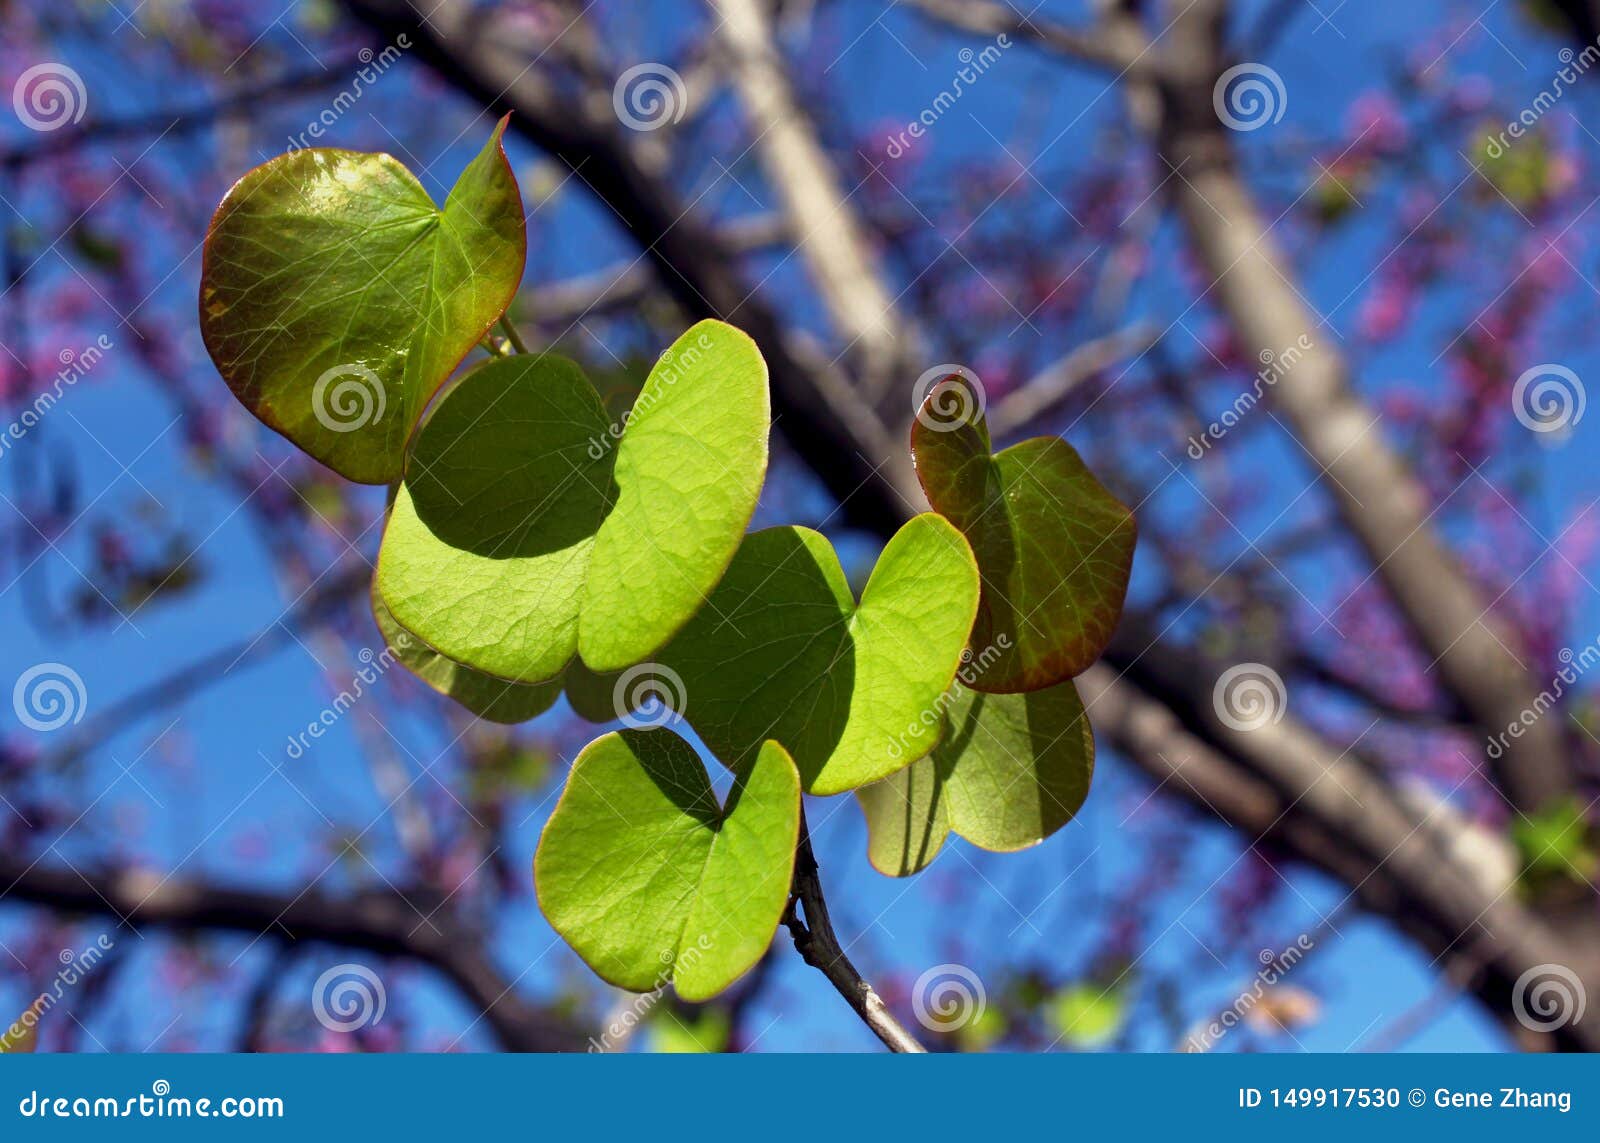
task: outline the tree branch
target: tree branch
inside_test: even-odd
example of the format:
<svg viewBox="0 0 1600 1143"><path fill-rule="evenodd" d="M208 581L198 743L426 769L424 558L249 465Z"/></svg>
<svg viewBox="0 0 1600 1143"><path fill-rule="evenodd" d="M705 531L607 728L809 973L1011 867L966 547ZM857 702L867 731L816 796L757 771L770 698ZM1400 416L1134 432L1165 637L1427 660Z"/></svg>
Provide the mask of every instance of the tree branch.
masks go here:
<svg viewBox="0 0 1600 1143"><path fill-rule="evenodd" d="M777 428L830 491L847 519L868 530L893 530L905 516L904 505L924 502L906 451L875 416L861 417L855 393L832 384L828 374L815 377L799 362L775 315L745 284L716 232L683 203L674 188L641 158L639 144L610 112L610 99L588 100L559 95L545 75L497 33L494 23L464 0L440 0L424 4L394 0L343 0L347 11L387 39L402 31L416 39L415 56L434 68L441 78L494 112L513 111L511 128L561 162L619 217L671 296L689 315L718 317L740 326L757 342L768 364Z"/></svg>
<svg viewBox="0 0 1600 1143"><path fill-rule="evenodd" d="M1318 469L1325 488L1447 686L1487 734L1502 730L1531 708L1536 689L1516 649L1523 645L1517 633L1501 622L1435 533L1428 496L1400 457L1382 437L1378 414L1352 390L1345 360L1293 284L1295 277L1236 169L1230 136L1211 108L1211 91L1222 69L1218 29L1211 20L1184 11L1172 22L1165 57L1173 71L1156 142L1168 168L1180 174L1170 182L1183 222L1245 352L1250 356L1281 353L1305 337L1312 346L1274 388L1273 398ZM1572 788L1557 719L1538 720L1493 766L1497 784L1517 809L1532 814Z"/></svg>
<svg viewBox="0 0 1600 1143"><path fill-rule="evenodd" d="M1210 683L1217 671L1197 657L1165 644L1158 654L1146 654L1116 673L1114 652L1078 679L1097 734L1104 734L1159 784L1243 832L1252 845L1271 840L1351 887L1349 896L1412 937L1448 969L1464 958L1482 970L1474 989L1487 1008L1512 1030L1512 989L1523 972L1541 965L1561 964L1579 973L1589 989L1600 988L1600 969L1591 950L1575 945L1529 910L1508 882L1497 882L1459 860L1461 846L1440 801L1424 812L1401 802L1369 764L1350 751L1338 752L1292 715L1252 731L1223 725L1212 706ZM1600 1049L1600 1016L1592 1013L1544 1038L1558 1047L1589 1051Z"/></svg>
<svg viewBox="0 0 1600 1143"><path fill-rule="evenodd" d="M534 287L512 303L521 320L569 329L581 319L637 305L661 285L649 266L636 257L577 277ZM728 221L719 228L719 238L728 253L742 255L779 245L789 237L788 223L777 214L762 214Z"/></svg>
<svg viewBox="0 0 1600 1143"><path fill-rule="evenodd" d="M797 98L774 40L762 0L708 0L719 18L717 31L732 60L734 81L750 125L750 133L768 180L783 201L795 235L796 249L808 268L839 337L860 361L858 372L869 393L882 394L903 360L911 356L909 328L884 283L855 211L850 207L833 165Z"/></svg>
<svg viewBox="0 0 1600 1143"><path fill-rule="evenodd" d="M277 77L233 90L205 103L187 108L164 110L121 119L95 120L36 137L0 151L0 166L18 167L75 150L89 144L139 138L150 135L168 138L202 129L229 115L252 110L283 95L304 96L343 83L348 75L362 66L357 57L351 56L324 66L294 70Z"/></svg>
<svg viewBox="0 0 1600 1143"><path fill-rule="evenodd" d="M373 572L370 564L362 557L341 568L331 569L274 623L252 635L232 642L142 686L92 715L64 746L46 756L46 768L57 768L92 751L136 719L144 718L195 696L198 692L227 678L234 669L262 658L293 638L296 631L345 605L369 587Z"/></svg>
<svg viewBox="0 0 1600 1143"><path fill-rule="evenodd" d="M1129 59L1159 58L1160 66L1128 73L1129 103L1136 125L1149 134L1172 177L1168 181L1184 226L1246 356L1278 354L1308 338L1312 346L1274 388L1273 399L1283 411L1296 438L1315 462L1335 506L1454 696L1487 734L1503 730L1534 705L1535 685L1518 653L1521 640L1499 620L1430 526L1432 512L1420 484L1378 431L1379 416L1353 391L1343 356L1319 333L1326 324L1311 312L1293 283L1296 279L1235 167L1232 138L1212 109L1212 89L1223 68L1222 4L1209 1L1174 5L1176 15L1152 46L1132 5L1122 5L1102 35ZM1540 719L1497 760L1490 759L1497 785L1515 808L1530 814L1571 789L1572 775L1557 720ZM918 0L917 7L955 26L981 32L1016 20L1004 6L987 0L965 0L959 5ZM1016 34L1076 58L1082 54L1030 22Z"/></svg>
<svg viewBox="0 0 1600 1143"><path fill-rule="evenodd" d="M798 952L806 963L821 971L862 1020L887 1047L898 1053L921 1053L927 1051L893 1015L881 998L848 959L832 926L821 885L819 872L802 808L791 897L783 919Z"/></svg>
<svg viewBox="0 0 1600 1143"><path fill-rule="evenodd" d="M1032 41L1075 60L1122 73L1141 74L1151 66L1110 37L1031 15L1022 15L1005 5L967 0L909 0L909 5L940 22L978 35L995 36L1003 33L1021 40Z"/></svg>
<svg viewBox="0 0 1600 1143"><path fill-rule="evenodd" d="M214 883L160 878L147 870L93 871L29 864L20 857L0 856L0 883L8 886L0 896L11 901L30 901L61 911L107 916L135 932L150 925L184 931L231 930L288 942L318 941L418 960L433 967L453 983L483 1016L504 1048L517 1051L583 1050L586 1035L564 1015L535 1007L521 998L487 953L481 935L466 928L438 904L433 891L376 891L336 898L312 889L293 896L250 890Z"/></svg>
<svg viewBox="0 0 1600 1143"><path fill-rule="evenodd" d="M1434 823L1403 805L1367 765L1330 747L1309 729L1291 721L1280 731L1239 739L1217 726L1209 707L1209 677L1201 674L1148 691L1097 667L1082 679L1099 727L1144 768L1254 839L1267 838L1343 881L1366 908L1385 917L1447 962L1489 948L1489 963L1477 993L1502 1020L1507 1020L1515 975L1528 965L1576 960L1572 950L1503 889L1490 888L1440 845ZM887 536L918 502L910 473L889 467L902 450L853 388L828 369L808 370L767 309L748 300L708 232L682 216L676 194L632 157L615 124L584 118L554 99L537 71L475 31L458 0L448 0L419 33L419 52L445 79L489 104L518 110L517 129L573 168L593 192L616 211L655 264L663 283L690 313L718 313L747 327L768 357L783 432L859 523ZM822 945L826 915L808 907L821 898L808 841L797 858L796 888L786 923L858 1012L866 1008L864 985L836 945ZM1107 25L1104 42L1138 82L1136 118L1157 127L1156 69L1140 29ZM415 16L388 0L345 0L353 12L380 26L399 19L409 31ZM1558 1044L1581 1045L1596 1039L1594 1021L1558 1032ZM999 12L998 6L973 0L958 6L962 16ZM923 11L956 10L954 5L922 2Z"/></svg>
<svg viewBox="0 0 1600 1143"><path fill-rule="evenodd" d="M996 437L1024 428L1065 400L1080 383L1126 356L1140 357L1159 339L1160 331L1148 323L1138 323L1133 326L1078 345L1000 401L988 413L989 428Z"/></svg>

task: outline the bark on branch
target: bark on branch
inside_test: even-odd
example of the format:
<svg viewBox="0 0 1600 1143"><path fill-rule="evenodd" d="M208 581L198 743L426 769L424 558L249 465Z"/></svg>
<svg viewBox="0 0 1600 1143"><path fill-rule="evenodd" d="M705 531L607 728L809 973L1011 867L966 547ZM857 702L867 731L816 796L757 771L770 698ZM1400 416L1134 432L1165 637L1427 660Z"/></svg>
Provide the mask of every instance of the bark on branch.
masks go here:
<svg viewBox="0 0 1600 1143"><path fill-rule="evenodd" d="M855 394L831 372L814 373L801 364L775 315L747 286L713 228L700 218L647 158L638 136L612 116L610 98L592 99L559 91L496 26L491 16L463 0L343 0L346 10L386 39L402 31L416 40L415 55L453 86L493 112L511 111L511 128L570 169L580 182L616 215L675 301L690 315L719 317L740 326L758 343L769 367L776 427L839 502L843 516L865 529L893 528L904 517L904 501L923 502L901 440L893 439L876 416L859 416Z"/></svg>
<svg viewBox="0 0 1600 1143"><path fill-rule="evenodd" d="M503 1047L515 1051L582 1051L587 1035L565 1016L533 1006L521 997L488 955L481 934L464 927L427 890L404 894L390 890L334 897L313 889L294 895L258 891L210 882L164 879L149 871L64 868L4 856L0 861L0 899L38 903L58 911L103 916L134 932L150 927L187 931L229 930L289 943L319 941L382 955L411 958L435 968L460 990L473 1009L481 1014Z"/></svg>
<svg viewBox="0 0 1600 1143"><path fill-rule="evenodd" d="M833 928L821 885L819 871L802 811L791 897L783 919L803 960L823 974L875 1035L891 1050L898 1053L921 1053L927 1051L900 1023L870 984L861 975L847 957Z"/></svg>
<svg viewBox="0 0 1600 1143"><path fill-rule="evenodd" d="M734 82L750 124L750 133L770 185L782 199L795 234L796 250L809 270L847 353L859 362L856 372L870 393L881 394L911 352L909 326L885 284L862 227L833 166L797 98L774 40L763 0L709 0L719 22L717 31L731 59Z"/></svg>

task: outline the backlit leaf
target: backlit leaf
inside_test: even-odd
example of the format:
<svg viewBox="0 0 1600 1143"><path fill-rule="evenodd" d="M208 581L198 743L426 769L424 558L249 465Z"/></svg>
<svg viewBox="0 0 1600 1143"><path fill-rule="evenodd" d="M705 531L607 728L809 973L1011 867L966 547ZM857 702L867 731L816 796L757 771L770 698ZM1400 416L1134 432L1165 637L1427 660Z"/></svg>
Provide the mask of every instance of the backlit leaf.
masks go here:
<svg viewBox="0 0 1600 1143"><path fill-rule="evenodd" d="M1102 653L1118 621L1127 587L1136 535L1134 516L1100 484L1069 444L1056 437L1031 438L992 456L986 422L968 379L954 374L931 389L911 433L917 474L931 505L967 535L982 575L982 596L970 643L975 656L994 656L994 661L969 684L976 690L999 693L1041 689L1082 673Z"/></svg>
<svg viewBox="0 0 1600 1143"><path fill-rule="evenodd" d="M905 876L928 866L952 831L984 849L1013 852L1039 843L1071 819L1086 798L1093 769L1094 747L1088 718L1071 680L1043 690L1003 695L979 693L956 681L945 696L938 726L939 741L930 754L888 778L856 791L869 826L869 857L874 867L891 876Z"/></svg>
<svg viewBox="0 0 1600 1143"><path fill-rule="evenodd" d="M766 744L734 785L725 805L720 807L696 750L671 731L612 732L591 743L574 762L565 790L544 831L535 860L535 882L544 916L600 977L619 987L645 993L671 982L684 1000L703 1000L718 994L746 971L765 953L788 899L801 805L798 778L788 754L774 742Z"/></svg>
<svg viewBox="0 0 1600 1143"><path fill-rule="evenodd" d="M717 756L736 769L769 738L784 744L794 758L806 790L814 795L839 793L887 776L932 748L931 735L919 744L907 735L936 704L954 676L976 604L978 579L969 548L949 522L929 512L906 523L885 547L857 606L832 545L820 533L797 527L771 528L749 535L714 592L684 630L656 658L682 680L682 714Z"/></svg>
<svg viewBox="0 0 1600 1143"><path fill-rule="evenodd" d="M755 508L766 471L770 408L766 365L752 339L730 325L708 320L691 327L657 362L633 406L616 451L616 503L597 535L581 611L579 647L584 662L599 672L625 668L651 655L679 630L713 588L738 549Z"/></svg>
<svg viewBox="0 0 1600 1143"><path fill-rule="evenodd" d="M684 625L728 566L753 512L765 472L769 413L765 367L751 339L730 326L708 320L693 327L660 358L624 428L610 424L593 388L574 363L551 354L495 360L454 380L427 416L413 444L407 481L396 498L380 555L379 584L398 621L443 654L493 675L530 682L554 679L580 651L587 666L605 673L646 659Z"/></svg>
<svg viewBox="0 0 1600 1143"><path fill-rule="evenodd" d="M524 218L518 189L502 147L503 119L439 209L412 173L390 155L317 148L283 154L245 174L227 193L211 222L202 263L200 318L202 335L216 367L247 409L320 461L356 482L389 483L401 478L407 437L431 395L507 308L520 282L525 258Z"/></svg>
<svg viewBox="0 0 1600 1143"><path fill-rule="evenodd" d="M373 583L371 603L375 619L387 646L397 659L435 690L454 699L480 717L499 723L514 724L530 720L550 708L561 692L561 680L535 684L514 682L482 673L439 654L397 623Z"/></svg>
<svg viewBox="0 0 1600 1143"><path fill-rule="evenodd" d="M535 683L558 677L576 650L579 608L595 535L614 498L612 452L593 448L607 426L596 395L575 363L551 354L494 360L453 381L420 427L411 454L412 474L397 493L382 542L377 573L379 589L399 623L446 656L495 676Z"/></svg>

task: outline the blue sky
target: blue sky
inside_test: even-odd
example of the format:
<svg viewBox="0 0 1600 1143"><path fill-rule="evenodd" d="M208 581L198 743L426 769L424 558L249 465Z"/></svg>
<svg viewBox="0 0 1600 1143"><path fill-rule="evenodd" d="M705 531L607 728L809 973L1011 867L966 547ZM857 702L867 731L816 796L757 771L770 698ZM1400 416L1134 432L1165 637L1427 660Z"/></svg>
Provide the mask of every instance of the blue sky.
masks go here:
<svg viewBox="0 0 1600 1143"><path fill-rule="evenodd" d="M183 874L300 887L319 813L359 829L382 807L363 771L349 763L357 729L349 719L277 775L287 737L315 717L329 699L309 650L291 640L269 657L231 671L196 700L141 720L89 758L80 777L85 802L110 791L57 852L69 861L134 837L140 858L163 869L182 862ZM9 560L0 592L6 681L40 660L67 662L84 678L91 714L175 667L273 624L286 603L256 531L227 490L198 478L180 453L171 409L128 354L112 352L21 447L71 453L85 496L128 507L151 496L200 544L201 583L178 603L145 607L130 624L61 631L43 625ZM997 950L980 975L1029 957L1070 963L1095 937L1076 917L1135 872L1135 855L1119 836L1149 790L1107 752L1081 817L1035 852L1004 858L957 842L923 878L892 882L867 867L862 822L847 798L810 809L840 929L867 932L852 953L867 972L905 976L947 959L952 922ZM1445 12L1476 13L1464 5L1346 5L1325 25L1303 17L1265 59L1286 78L1289 101L1278 139L1334 133L1350 100L1373 84ZM1422 998L1434 984L1427 961L1375 923L1350 913L1295 979L1324 998L1323 1018L1297 1036L1308 1050L1346 1051ZM979 83L926 141L931 165L994 154L1017 120L1017 90L1041 86L1050 92L1042 138L1058 136L1062 160L1091 154L1105 119L1121 113L1103 81L1014 47L1003 60L1005 82ZM826 82L860 127L910 120L948 81L964 43L897 13L876 24L862 7ZM1239 856L1231 835L1210 829L1183 859L1182 889L1164 898L1145 965L1204 965L1192 999L1225 1004L1255 969L1243 959L1212 965L1203 947L1219 927L1211 888ZM753 1021L761 1049L871 1048L872 1042L819 977L786 952L770 999ZM1512 107L1542 88L1557 65L1554 42L1530 32L1501 4L1448 53L1452 69L1481 71ZM601 211L569 187L534 217L529 280L587 272L634 252ZM534 992L582 972L527 899L514 907L498 948L503 963ZM1598 439L1589 419L1567 441L1529 453L1544 482L1536 523L1551 535L1594 487L1583 461ZM1381 227L1356 223L1318 264L1303 267L1309 301L1332 311L1381 255ZM1358 362L1364 389L1429 378L1442 343L1432 330ZM1407 1046L1425 1050L1496 1049L1502 1038L1470 1002L1456 1002ZM96 115L119 116L181 102L183 79L159 91L118 81L113 68L85 66ZM102 1018L117 1036L156 1038L176 1011L163 999L134 991ZM70 532L28 572L56 599L75 588L88 537ZM1344 895L1312 875L1299 875L1281 915L1285 942ZM445 1042L471 1021L450 990L427 984L413 1010ZM149 306L192 310L200 266L192 251L168 250L173 274ZM1176 274L1141 291L1131 307L1166 326L1193 301ZM742 188L761 189L748 155L706 200L735 215L759 209ZM1591 374L1596 353L1568 324L1553 331L1545 358ZM483 120L423 176L437 195L482 142ZM340 123L332 142L361 149L390 146L373 116L361 112ZM427 760L445 744L427 720L409 719L392 729L412 758ZM184 1017L221 1034L237 1016L237 1006L183 1000ZM514 864L527 867L549 800L529 802ZM223 963L260 964L268 946L228 936L217 941ZM636 29L640 42L682 45L685 28L663 4L658 27ZM1291 447L1265 442L1251 463L1304 478ZM1600 601L1590 596L1572 623L1573 646L1600 631ZM768 284L778 298L794 296L803 269L792 260ZM458 101L429 96L411 108L467 121ZM538 157L519 141L511 146L526 191ZM271 842L264 858L241 858L239 843L264 829ZM81 338L130 336L109 312ZM17 457L0 457L0 489L16 498ZM329 949L302 962L303 986L338 953ZM376 864L395 843L381 824L369 834ZM971 866L958 910L940 888ZM1133 1046L1154 1051L1170 1046L1152 1027L1133 1036ZM196 333L186 347L197 375L211 376ZM285 126L307 119L316 100L283 109ZM17 932L16 911L0 909L0 941ZM847 556L871 558L859 538L838 537ZM14 737L51 747L60 741L8 726ZM1443 296L1428 303L1441 318L1462 309ZM1259 508L1264 524L1283 505L1269 496ZM1571 97L1578 115L1594 102L1586 90ZM1304 172L1267 172L1262 177L1287 184ZM153 752L145 747L175 719L178 723ZM413 83L416 65L405 63L396 85ZM388 100L382 114L404 114L405 101ZM797 307L793 320L818 323L818 314ZM16 1001L11 984L0 982L0 1003ZM481 1024L463 1045L486 1046ZM122 971L136 975L147 949ZM1284 500L1300 487L1286 478Z"/></svg>

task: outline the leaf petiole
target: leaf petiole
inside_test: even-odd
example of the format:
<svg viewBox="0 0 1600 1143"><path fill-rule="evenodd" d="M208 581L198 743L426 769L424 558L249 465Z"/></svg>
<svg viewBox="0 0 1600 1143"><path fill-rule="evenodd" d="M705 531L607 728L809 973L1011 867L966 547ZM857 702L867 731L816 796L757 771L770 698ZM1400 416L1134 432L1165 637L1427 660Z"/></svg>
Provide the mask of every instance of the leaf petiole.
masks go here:
<svg viewBox="0 0 1600 1143"><path fill-rule="evenodd" d="M498 321L511 347L516 353L525 354L530 352L520 333L508 316L503 314Z"/></svg>

